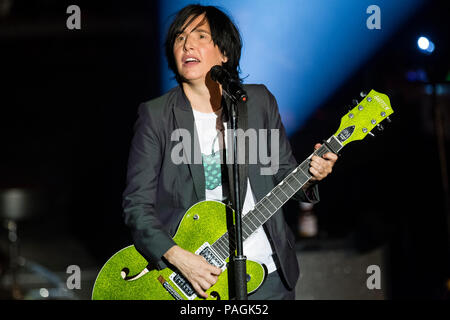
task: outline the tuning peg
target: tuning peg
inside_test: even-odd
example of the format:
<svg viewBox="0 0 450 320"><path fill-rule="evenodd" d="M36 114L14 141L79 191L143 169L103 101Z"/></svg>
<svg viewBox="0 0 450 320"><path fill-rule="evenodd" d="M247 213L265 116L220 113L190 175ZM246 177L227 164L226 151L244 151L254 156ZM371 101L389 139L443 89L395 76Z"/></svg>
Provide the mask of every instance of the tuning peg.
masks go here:
<svg viewBox="0 0 450 320"><path fill-rule="evenodd" d="M371 132L366 133L373 138L376 136Z"/></svg>
<svg viewBox="0 0 450 320"><path fill-rule="evenodd" d="M352 102L353 106L357 106L359 103L360 102L356 99L353 99Z"/></svg>
<svg viewBox="0 0 450 320"><path fill-rule="evenodd" d="M367 96L367 92L363 91L360 92L360 97L363 98L366 96Z"/></svg>
<svg viewBox="0 0 450 320"><path fill-rule="evenodd" d="M386 117L387 122L390 123L393 121L388 117L390 116Z"/></svg>
<svg viewBox="0 0 450 320"><path fill-rule="evenodd" d="M379 124L376 126L379 131L382 132L384 129L383 125L381 124Z"/></svg>

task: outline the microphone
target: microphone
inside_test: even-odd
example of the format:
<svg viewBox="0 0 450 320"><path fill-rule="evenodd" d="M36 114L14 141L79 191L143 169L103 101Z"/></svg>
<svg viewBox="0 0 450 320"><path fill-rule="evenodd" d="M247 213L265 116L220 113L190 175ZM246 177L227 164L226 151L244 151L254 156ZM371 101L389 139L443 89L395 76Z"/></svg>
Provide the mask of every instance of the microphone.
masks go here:
<svg viewBox="0 0 450 320"><path fill-rule="evenodd" d="M246 92L238 82L231 77L228 71L221 66L217 65L212 67L210 71L211 79L221 84L222 88L225 92L232 100L242 102L247 102L248 97Z"/></svg>

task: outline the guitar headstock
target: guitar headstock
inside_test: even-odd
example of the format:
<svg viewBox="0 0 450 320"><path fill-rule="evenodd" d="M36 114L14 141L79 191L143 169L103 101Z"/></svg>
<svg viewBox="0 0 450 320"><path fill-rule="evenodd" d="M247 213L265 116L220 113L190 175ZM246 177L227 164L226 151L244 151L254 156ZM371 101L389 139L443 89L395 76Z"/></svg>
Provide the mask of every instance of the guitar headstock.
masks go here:
<svg viewBox="0 0 450 320"><path fill-rule="evenodd" d="M371 131L378 126L380 128L382 122L386 119L394 112L390 105L390 101L387 95L371 90L357 105L344 116L341 119L340 127L334 135L339 140L343 146L351 142L364 139L366 135L371 134Z"/></svg>

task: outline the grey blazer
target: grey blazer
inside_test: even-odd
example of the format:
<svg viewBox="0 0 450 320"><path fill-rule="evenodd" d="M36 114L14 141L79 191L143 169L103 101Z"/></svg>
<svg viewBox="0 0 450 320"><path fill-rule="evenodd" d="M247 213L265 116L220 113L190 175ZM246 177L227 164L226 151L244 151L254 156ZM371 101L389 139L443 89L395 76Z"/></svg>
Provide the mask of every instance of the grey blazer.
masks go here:
<svg viewBox="0 0 450 320"><path fill-rule="evenodd" d="M129 155L126 186L123 196L124 219L131 232L135 247L152 265L158 268L165 268L163 254L176 243L172 239L185 212L195 203L205 199L205 182L204 169L202 163L176 164L171 159L172 149L181 141L172 141L171 136L175 129L185 129L191 133L191 141L183 141L183 148L193 147L192 158L194 153L200 151L195 131L194 117L191 106L181 87L177 86L163 96L141 104L139 108ZM248 128L258 129L268 129L267 145L270 144L270 129L279 129L279 156L278 171L272 175L261 175L261 168L271 166L257 163L239 165L241 193L240 200L244 201L248 177L256 200L260 200L297 166L280 117L276 100L264 85L243 85L248 95L248 102L239 111L239 120L238 127L244 130ZM299 275L299 268L295 251L295 237L286 223L281 209L267 221L264 226L275 255L275 260L288 286L294 289ZM312 202L319 201L318 189L315 185L306 193L301 190L292 198L299 201Z"/></svg>

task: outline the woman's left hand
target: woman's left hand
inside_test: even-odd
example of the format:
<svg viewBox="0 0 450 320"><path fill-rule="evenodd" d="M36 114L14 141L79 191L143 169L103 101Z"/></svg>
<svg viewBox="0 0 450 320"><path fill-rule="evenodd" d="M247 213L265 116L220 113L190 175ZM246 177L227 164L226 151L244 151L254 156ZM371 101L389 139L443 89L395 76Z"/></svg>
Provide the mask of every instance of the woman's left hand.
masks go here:
<svg viewBox="0 0 450 320"><path fill-rule="evenodd" d="M310 168L309 170L313 177L310 179L317 182L322 180L329 175L332 171L333 167L338 159L337 155L331 152L327 152L321 157L314 155L311 159ZM314 147L315 150L319 149L322 146L318 142Z"/></svg>

